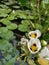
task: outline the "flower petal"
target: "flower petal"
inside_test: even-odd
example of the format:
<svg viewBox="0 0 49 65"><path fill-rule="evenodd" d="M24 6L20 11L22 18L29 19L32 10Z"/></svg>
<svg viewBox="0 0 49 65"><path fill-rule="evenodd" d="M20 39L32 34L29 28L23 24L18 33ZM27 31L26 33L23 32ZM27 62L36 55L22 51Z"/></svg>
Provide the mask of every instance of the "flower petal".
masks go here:
<svg viewBox="0 0 49 65"><path fill-rule="evenodd" d="M30 31L28 35L30 39L31 38L37 38L41 36L41 32L38 30L34 30L36 31Z"/></svg>
<svg viewBox="0 0 49 65"><path fill-rule="evenodd" d="M38 30L34 31L37 33L37 38L41 36L41 32Z"/></svg>
<svg viewBox="0 0 49 65"><path fill-rule="evenodd" d="M40 59L41 58L49 59L49 51L47 47L44 47L44 48L39 55Z"/></svg>
<svg viewBox="0 0 49 65"><path fill-rule="evenodd" d="M38 52L39 52L39 51L41 48L41 44L39 39L30 39L30 41L28 43L28 48L31 53L34 54ZM36 50L38 51L32 51L30 48L32 44L33 46L34 42L36 44L38 49Z"/></svg>

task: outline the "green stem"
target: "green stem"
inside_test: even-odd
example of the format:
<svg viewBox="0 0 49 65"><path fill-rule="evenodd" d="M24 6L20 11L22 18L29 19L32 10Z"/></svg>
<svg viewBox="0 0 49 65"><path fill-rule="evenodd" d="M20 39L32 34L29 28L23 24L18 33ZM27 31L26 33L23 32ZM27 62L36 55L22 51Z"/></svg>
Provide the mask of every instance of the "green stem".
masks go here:
<svg viewBox="0 0 49 65"><path fill-rule="evenodd" d="M25 54L21 54L21 56L20 56L16 59L17 61L22 57L26 55L28 53L23 53Z"/></svg>
<svg viewBox="0 0 49 65"><path fill-rule="evenodd" d="M24 64L26 60L26 56L23 61L20 65L24 65Z"/></svg>
<svg viewBox="0 0 49 65"><path fill-rule="evenodd" d="M41 19L40 10L41 0L37 0L37 8L38 16L39 20L38 18L40 24Z"/></svg>
<svg viewBox="0 0 49 65"><path fill-rule="evenodd" d="M35 27L34 25L31 20L30 23L31 24L34 29Z"/></svg>

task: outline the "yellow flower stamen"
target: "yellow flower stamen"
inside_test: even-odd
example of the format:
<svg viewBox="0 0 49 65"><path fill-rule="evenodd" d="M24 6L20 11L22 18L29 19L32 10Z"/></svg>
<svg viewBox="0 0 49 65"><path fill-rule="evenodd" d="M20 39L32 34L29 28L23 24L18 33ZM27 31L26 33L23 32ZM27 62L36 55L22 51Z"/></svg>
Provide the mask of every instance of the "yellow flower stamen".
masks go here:
<svg viewBox="0 0 49 65"><path fill-rule="evenodd" d="M29 48L33 51L37 51L37 47L36 44L34 44Z"/></svg>
<svg viewBox="0 0 49 65"><path fill-rule="evenodd" d="M30 35L30 37L35 38L36 38L37 34L33 33Z"/></svg>

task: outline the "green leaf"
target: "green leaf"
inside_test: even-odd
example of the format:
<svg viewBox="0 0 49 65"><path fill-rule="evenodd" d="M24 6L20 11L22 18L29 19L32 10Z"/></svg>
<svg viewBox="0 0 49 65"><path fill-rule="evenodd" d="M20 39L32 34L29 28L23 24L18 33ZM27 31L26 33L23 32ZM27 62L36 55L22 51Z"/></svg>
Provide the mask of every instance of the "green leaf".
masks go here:
<svg viewBox="0 0 49 65"><path fill-rule="evenodd" d="M2 19L1 18L0 22L4 24L5 25L10 25L11 23L11 21L10 21L6 18Z"/></svg>
<svg viewBox="0 0 49 65"><path fill-rule="evenodd" d="M16 59L19 55L18 49L17 51L14 47L13 49L14 49L13 53L15 53L15 56L12 58L11 56L10 60L5 63L5 65L14 65L16 61ZM11 55L12 57L12 54ZM8 55L7 54L7 56L8 56Z"/></svg>
<svg viewBox="0 0 49 65"><path fill-rule="evenodd" d="M15 58L10 59L7 63L6 61L5 65L14 65L15 61Z"/></svg>
<svg viewBox="0 0 49 65"><path fill-rule="evenodd" d="M44 27L40 24L36 23L33 25L35 25L35 29L39 29L42 33L43 28Z"/></svg>
<svg viewBox="0 0 49 65"><path fill-rule="evenodd" d="M0 40L0 50L2 50L6 51L7 50L10 45L11 47L11 45L7 40L1 39Z"/></svg>
<svg viewBox="0 0 49 65"><path fill-rule="evenodd" d="M0 27L0 34L5 32L9 30L5 27Z"/></svg>
<svg viewBox="0 0 49 65"><path fill-rule="evenodd" d="M0 4L0 8L7 8L9 7L3 4Z"/></svg>
<svg viewBox="0 0 49 65"><path fill-rule="evenodd" d="M8 14L2 13L0 13L0 17L4 17L8 16Z"/></svg>
<svg viewBox="0 0 49 65"><path fill-rule="evenodd" d="M22 19L34 19L34 18L30 11L25 11L27 10L21 11L23 10L19 10L15 12L17 12L17 17L21 18Z"/></svg>
<svg viewBox="0 0 49 65"><path fill-rule="evenodd" d="M17 16L17 13L14 9L14 12L12 11L7 18L9 20L14 20L15 18L16 17L17 19L16 14Z"/></svg>
<svg viewBox="0 0 49 65"><path fill-rule="evenodd" d="M8 29L12 30L17 29L17 24L13 23L11 23L11 24L7 26L7 30Z"/></svg>
<svg viewBox="0 0 49 65"><path fill-rule="evenodd" d="M29 21L25 20L24 19L18 27L18 31L19 30L23 32L27 32L30 31L29 25L30 25Z"/></svg>
<svg viewBox="0 0 49 65"><path fill-rule="evenodd" d="M0 13L5 13L6 14L11 12L11 9L4 9L0 8Z"/></svg>
<svg viewBox="0 0 49 65"><path fill-rule="evenodd" d="M10 60L11 59L11 55L9 54L7 54L5 58L6 60Z"/></svg>
<svg viewBox="0 0 49 65"><path fill-rule="evenodd" d="M29 25L30 23L30 21L28 20L22 20L21 23L25 25Z"/></svg>
<svg viewBox="0 0 49 65"><path fill-rule="evenodd" d="M0 65L2 65L2 62L0 60Z"/></svg>
<svg viewBox="0 0 49 65"><path fill-rule="evenodd" d="M9 40L13 39L14 37L14 35L12 31L6 31L6 32L2 34L2 38Z"/></svg>
<svg viewBox="0 0 49 65"><path fill-rule="evenodd" d="M0 27L0 37L4 38L2 39L10 40L14 38L14 33L6 28L7 27Z"/></svg>

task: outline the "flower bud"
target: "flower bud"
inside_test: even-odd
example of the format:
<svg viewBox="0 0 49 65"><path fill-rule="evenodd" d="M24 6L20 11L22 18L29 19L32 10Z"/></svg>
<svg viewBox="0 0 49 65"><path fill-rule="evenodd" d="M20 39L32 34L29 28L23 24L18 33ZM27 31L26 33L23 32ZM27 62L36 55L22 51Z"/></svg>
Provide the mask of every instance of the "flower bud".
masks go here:
<svg viewBox="0 0 49 65"><path fill-rule="evenodd" d="M41 40L41 42L42 46L46 46L47 44L48 43L44 40Z"/></svg>

